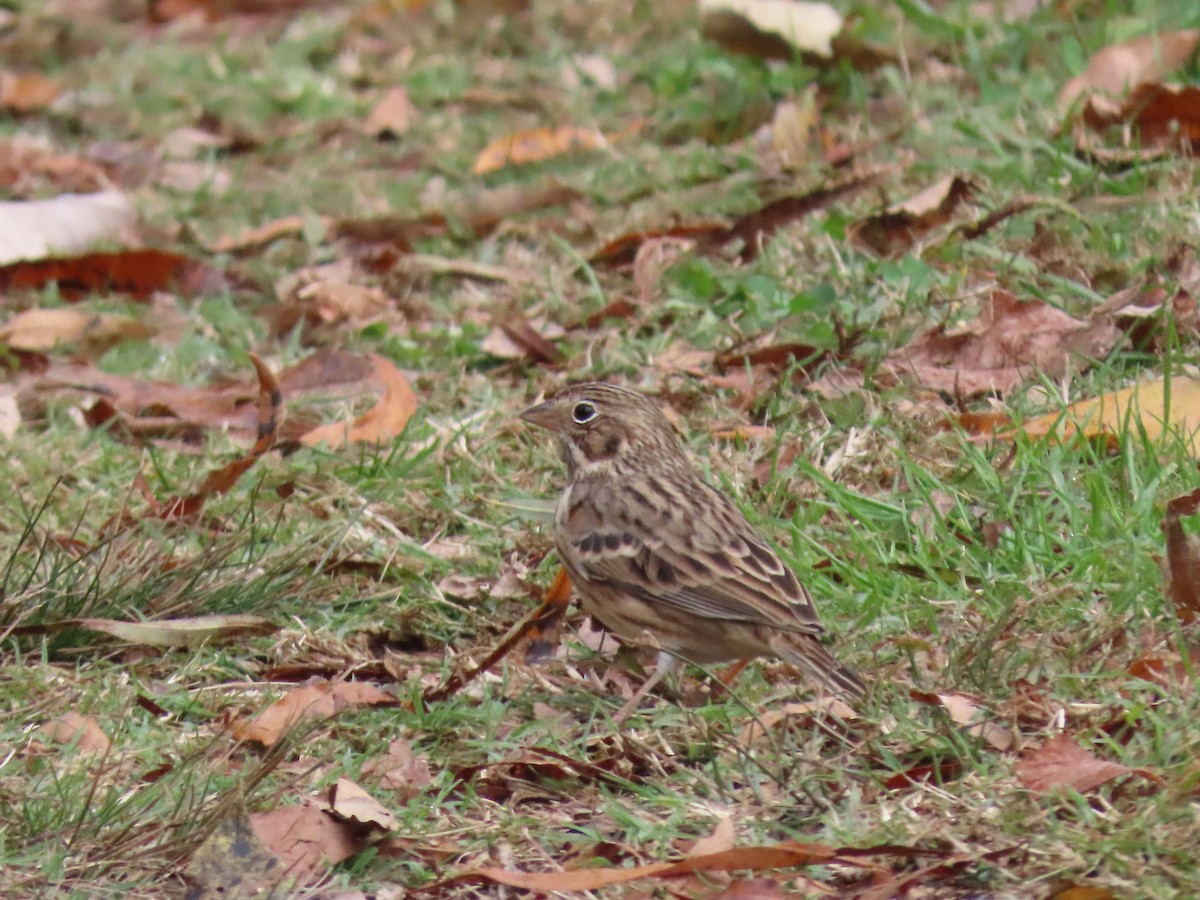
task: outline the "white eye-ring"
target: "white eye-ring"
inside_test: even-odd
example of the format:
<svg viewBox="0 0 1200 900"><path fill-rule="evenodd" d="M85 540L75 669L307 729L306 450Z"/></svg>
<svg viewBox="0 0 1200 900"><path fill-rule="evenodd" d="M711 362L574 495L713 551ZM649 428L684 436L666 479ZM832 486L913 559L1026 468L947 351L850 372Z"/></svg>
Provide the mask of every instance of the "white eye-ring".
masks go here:
<svg viewBox="0 0 1200 900"><path fill-rule="evenodd" d="M581 425L589 422L596 417L597 411L595 407L592 403L585 401L581 401L574 406L572 412L572 417L575 423Z"/></svg>

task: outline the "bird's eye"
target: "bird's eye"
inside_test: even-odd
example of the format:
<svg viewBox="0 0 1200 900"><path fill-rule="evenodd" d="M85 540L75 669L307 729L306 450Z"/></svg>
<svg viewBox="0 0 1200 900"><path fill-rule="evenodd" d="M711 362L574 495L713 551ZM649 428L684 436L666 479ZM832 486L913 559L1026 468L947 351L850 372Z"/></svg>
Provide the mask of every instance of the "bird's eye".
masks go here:
<svg viewBox="0 0 1200 900"><path fill-rule="evenodd" d="M583 401L576 404L572 411L572 415L574 422L581 425L589 422L596 417L597 411L594 405L589 402Z"/></svg>

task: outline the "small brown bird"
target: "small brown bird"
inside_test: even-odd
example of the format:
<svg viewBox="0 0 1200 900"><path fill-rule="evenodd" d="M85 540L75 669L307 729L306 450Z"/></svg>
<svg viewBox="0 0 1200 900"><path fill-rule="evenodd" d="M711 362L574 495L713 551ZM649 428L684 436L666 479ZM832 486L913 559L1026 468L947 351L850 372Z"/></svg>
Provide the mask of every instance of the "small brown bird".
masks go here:
<svg viewBox="0 0 1200 900"><path fill-rule="evenodd" d="M808 592L726 495L702 480L668 420L653 402L635 391L602 382L575 385L521 414L522 419L557 434L569 481L555 509L554 536L561 560L576 588L583 609L624 640L660 650L658 670L635 698L635 702L672 667L677 658L703 664L765 656L777 657L802 669L815 683L853 700L866 694L864 684L854 672L837 662L818 640L824 631Z"/></svg>

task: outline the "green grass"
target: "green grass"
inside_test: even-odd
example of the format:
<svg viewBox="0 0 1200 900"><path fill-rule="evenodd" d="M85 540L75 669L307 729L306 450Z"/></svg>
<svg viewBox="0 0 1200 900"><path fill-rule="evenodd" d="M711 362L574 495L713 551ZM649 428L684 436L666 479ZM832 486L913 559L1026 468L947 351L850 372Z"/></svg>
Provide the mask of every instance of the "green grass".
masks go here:
<svg viewBox="0 0 1200 900"><path fill-rule="evenodd" d="M1175 653L1193 638L1165 600L1157 566L1165 501L1194 487L1196 464L1181 441L1124 435L1117 450L1028 440L984 446L940 425L952 403L877 379L879 362L932 325L969 322L992 284L1080 315L1142 277L1175 292L1198 210L1190 159L1111 168L1079 157L1055 115L1056 92L1102 46L1159 27L1200 27L1200 12L1182 0L1079 0L1008 25L965 2L861 9L859 34L909 51L908 64L869 71L745 60L699 40L689 3L539 3L527 14L481 16L447 0L412 14L365 2L242 27L148 29L135 2L113 17L67 19L35 2L12 3L16 25L0 36L6 66L38 68L77 91L64 109L0 120L0 139L32 131L67 153L161 139L207 115L248 140L245 151L206 151L198 158L229 174L231 189L180 191L149 179L130 186L149 243L195 254L239 276L235 290L176 302L184 323L169 336L112 348L95 364L110 372L195 385L248 374L247 350L281 369L311 352L299 333L273 339L261 314L281 276L347 258L355 248L324 233L317 217L413 216L435 190L471 192L553 175L579 194L574 206L516 217L482 238L457 230L419 240L417 251L533 271L532 285L395 272L357 276L394 297L403 316L336 336L348 349L383 353L412 374L421 409L393 446L269 455L187 526L146 519L108 528L123 511L145 509L133 482L141 474L160 498L189 492L240 449L216 432L199 449L133 444L82 426L68 398L49 396L4 449L8 487L0 505L0 884L6 896L153 897L182 892L181 874L196 846L231 810L276 810L346 777L358 780L398 817L405 853L366 853L332 869L330 889L412 888L496 860L529 870L665 860L731 815L744 845L785 840L953 849L965 864L928 882L947 896L1047 896L1069 882L1110 889L1118 896L1186 896L1200 889L1194 842L1200 702L1190 684L1154 691L1125 672L1134 659ZM522 509L559 491L564 474L550 444L514 418L541 391L591 376L620 379L665 399L710 478L727 488L805 578L846 659L878 685L862 718L842 726L796 716L747 745L744 728L806 692L778 662L753 662L727 695L697 670L680 679L681 702L649 702L620 730L610 721L641 670L566 631L566 658L533 668L514 657L445 702L420 702L462 656L476 660L533 606L557 566L544 524ZM898 165L878 186L782 229L752 264L684 252L641 303L630 272L587 264L591 252L629 230L734 219L772 199L840 181L817 157L788 173L762 163L754 135L777 104L817 84L822 127L865 150L856 166ZM999 723L1042 741L1061 728L1103 758L1157 773L1161 786L1135 777L1088 795L1034 796L1019 786L1016 752L998 752L909 691L972 692ZM271 751L235 744L225 726L287 690L267 676L282 664L325 674L389 671L409 709L357 709L302 728ZM841 366L863 369L863 388L825 399L788 375L751 400L663 363L677 349L725 352L756 338L839 350L841 333L856 335ZM845 240L851 223L954 172L977 184L968 222L1028 193L1046 200L971 241L941 228L898 259L876 259ZM191 651L130 647L79 629L36 635L6 631L81 616L133 619L237 612L270 616L279 633ZM469 167L488 142L519 129L572 124L616 134L609 149L478 177ZM1123 348L1070 381L1037 379L1003 402L1028 419L1162 370L1163 352ZM562 370L494 359L479 347L494 318L511 309L564 326ZM397 737L429 759L433 781L413 797L390 796L367 771ZM313 227L246 257L207 255L203 243L294 213L309 215ZM401 83L419 112L397 141L375 141L359 129L375 100ZM71 710L92 718L113 743L101 757L52 741L38 729ZM491 582L515 572L517 589L458 599L438 587L448 575ZM1197 357L1197 336L1182 326L1158 335L1173 370ZM616 89L562 73L588 53L613 63ZM620 297L637 303L632 318L593 329L570 327ZM887 781L915 766L955 764L952 778L899 789ZM758 443L711 439L713 425L770 424L775 436ZM141 314L125 297L91 297L87 308ZM62 303L50 292L5 298L5 309ZM854 873L820 866L804 875L837 889ZM898 873L927 863L892 859ZM750 473L775 458L761 485Z"/></svg>

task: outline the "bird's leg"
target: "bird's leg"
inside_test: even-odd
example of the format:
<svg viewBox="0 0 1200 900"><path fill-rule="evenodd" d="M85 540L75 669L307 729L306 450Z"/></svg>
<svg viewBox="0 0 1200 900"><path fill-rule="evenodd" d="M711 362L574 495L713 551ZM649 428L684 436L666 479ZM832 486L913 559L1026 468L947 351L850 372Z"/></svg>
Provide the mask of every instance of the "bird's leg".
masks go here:
<svg viewBox="0 0 1200 900"><path fill-rule="evenodd" d="M622 707L613 718L613 724L620 725L637 708L648 693L660 683L663 679L677 668L680 662L679 658L665 651L660 650L657 657L654 672L646 679L629 700Z"/></svg>

